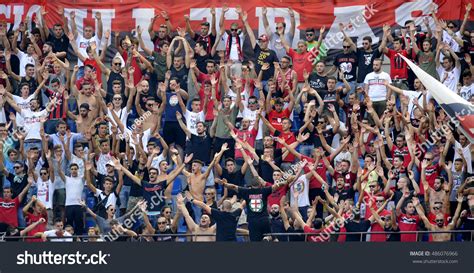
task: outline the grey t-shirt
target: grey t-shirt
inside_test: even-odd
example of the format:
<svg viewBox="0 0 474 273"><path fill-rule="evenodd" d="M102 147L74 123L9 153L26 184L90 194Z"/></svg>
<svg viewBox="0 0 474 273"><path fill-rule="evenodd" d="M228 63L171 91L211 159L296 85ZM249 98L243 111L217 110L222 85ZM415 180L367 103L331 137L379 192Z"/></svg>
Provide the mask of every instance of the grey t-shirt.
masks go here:
<svg viewBox="0 0 474 273"><path fill-rule="evenodd" d="M98 215L97 214L96 220L97 226L98 224L99 229L102 234L106 234L110 232L111 231L111 227L110 222L112 219L108 220ZM115 219L120 223L124 223L123 222L127 216L122 216L118 218Z"/></svg>
<svg viewBox="0 0 474 273"><path fill-rule="evenodd" d="M282 57L287 55L286 50L282 43L279 35L275 33L274 32L271 36L269 46L270 49L275 51L277 56L280 61ZM285 33L285 39L287 44L291 47L293 42L293 36L291 36L290 36L289 32Z"/></svg>

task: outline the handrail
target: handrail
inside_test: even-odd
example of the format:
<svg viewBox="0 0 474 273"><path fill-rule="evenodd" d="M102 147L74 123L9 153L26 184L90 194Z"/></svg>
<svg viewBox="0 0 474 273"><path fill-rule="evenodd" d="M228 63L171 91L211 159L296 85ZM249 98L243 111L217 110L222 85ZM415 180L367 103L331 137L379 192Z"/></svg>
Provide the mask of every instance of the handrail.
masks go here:
<svg viewBox="0 0 474 273"><path fill-rule="evenodd" d="M454 234L471 233L471 240L473 242L474 230L451 230L447 231L400 231L396 232L390 231L385 232L383 231L376 231L354 232L329 232L326 234L330 236L335 235L360 235L362 240L363 236L361 235L373 235L382 234L386 235L393 234L417 234L417 238L419 234L437 234L441 233L445 234L447 233ZM200 234L180 233L175 234L145 234L137 236L139 237L150 237L154 238L167 237L183 237L216 236L216 234ZM114 234L107 234L105 235L77 235L58 237L48 237L47 240L68 239L70 238L75 239L80 239L84 238L93 239L101 239ZM314 233L294 232L292 233L268 233L263 236L283 236L287 237L298 236L318 236L324 234L324 232ZM4 236L0 237L0 241L4 241L20 239L24 241L28 239L39 239L42 237L32 236ZM132 236L126 235L113 235L116 237L130 237ZM237 236L248 237L248 235L244 234L237 234Z"/></svg>

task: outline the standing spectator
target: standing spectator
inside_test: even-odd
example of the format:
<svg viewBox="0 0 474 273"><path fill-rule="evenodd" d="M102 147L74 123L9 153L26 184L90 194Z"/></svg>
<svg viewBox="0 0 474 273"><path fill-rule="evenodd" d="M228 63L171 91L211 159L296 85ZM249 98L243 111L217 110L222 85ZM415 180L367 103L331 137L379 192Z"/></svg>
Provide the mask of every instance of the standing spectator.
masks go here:
<svg viewBox="0 0 474 273"><path fill-rule="evenodd" d="M59 175L65 184L66 194L65 209L66 217L66 221L67 225L73 226L75 231L78 235L82 235L84 231L84 215L81 204L83 188L84 188L84 177L79 175L79 167L76 163L69 164L70 176L65 176L63 171L61 168L57 171Z"/></svg>
<svg viewBox="0 0 474 273"><path fill-rule="evenodd" d="M385 86L385 82L392 83L390 75L382 70L382 60L376 58L373 63L373 72L367 74L364 81L365 87L365 91L368 96L373 103L373 107L378 116L382 115L386 108L386 102L390 99L388 96L387 87Z"/></svg>
<svg viewBox="0 0 474 273"><path fill-rule="evenodd" d="M50 30L47 25L44 17L46 14L45 8L43 7L40 14L41 24L46 38L46 42L49 42L53 45L52 49L58 59L65 61L69 46L69 40L66 34L68 26L67 25L67 20L64 14L64 9L59 7L57 11L61 18L63 24L59 23L54 24L53 28L54 29ZM63 25L66 30L63 29Z"/></svg>
<svg viewBox="0 0 474 273"><path fill-rule="evenodd" d="M390 33L390 28L388 25L384 25L383 29L384 33L380 47L380 51L382 52L390 58L390 66L391 64L390 72L390 77L394 83L393 85L404 90L408 90L408 83L407 81L408 77L408 73L407 64L399 55L399 54L405 57L408 57L409 44L410 43L406 42L407 48L402 50L402 39L398 38L398 37L393 40L393 49L387 48L387 40ZM406 40L406 36L403 29L403 38Z"/></svg>
<svg viewBox="0 0 474 273"><path fill-rule="evenodd" d="M435 60L436 62L436 69L438 73L440 81L453 92L457 93L457 86L460 78L461 70L461 63L459 58L448 44L440 43L437 49L437 52ZM449 56L444 56L442 61L443 61L442 65L440 64L440 60L439 56L442 48L447 52L449 52Z"/></svg>
<svg viewBox="0 0 474 273"><path fill-rule="evenodd" d="M190 19L188 13L184 17L186 24L186 32L188 32L191 38L196 42L202 41L206 43L206 49L208 54L210 54L216 40L217 31L216 30L216 15L215 8L212 6L210 11L212 16L211 25L207 22L202 22L200 32L199 34L192 30L190 23ZM229 9L225 7L222 12L222 16ZM222 25L220 21L220 28L222 28ZM221 22L223 19L221 17Z"/></svg>
<svg viewBox="0 0 474 273"><path fill-rule="evenodd" d="M89 25L84 26L83 34L78 33L76 24L75 19L75 13L73 10L70 14L71 26L71 31L74 36L76 45L78 49L78 53L82 54L83 56L87 56L87 48L92 45L90 44L95 41L96 47L96 54L99 55L99 50L101 42L103 32L103 28L101 15L100 11L95 13L95 18L97 21L97 27L98 25L97 33L94 33L94 28ZM81 67L85 64L79 58L78 62L78 66Z"/></svg>
<svg viewBox="0 0 474 273"><path fill-rule="evenodd" d="M284 41L291 46L293 44L293 40L295 32L295 16L294 11L290 8L288 8L288 13L290 16L290 22L291 24L288 32L286 33L286 22L280 22L276 24L276 32L273 32L270 28L267 16L267 8L263 7L262 9L263 23L267 36L269 39L269 49L275 51L277 56L278 60L281 60L283 56L285 56L287 51L284 45Z"/></svg>
<svg viewBox="0 0 474 273"><path fill-rule="evenodd" d="M162 48L161 45L164 41L170 43L171 41L171 33L172 27L167 11L161 11L161 12L150 19L150 23L148 28L148 32L152 41L154 45L153 51L159 53L161 53ZM161 13L161 17L165 20L165 24L160 24L159 30L158 31L158 35L153 29L154 25L156 21L160 16ZM139 37L141 36L141 32L138 28L140 27L138 25L137 30L137 32L140 32Z"/></svg>

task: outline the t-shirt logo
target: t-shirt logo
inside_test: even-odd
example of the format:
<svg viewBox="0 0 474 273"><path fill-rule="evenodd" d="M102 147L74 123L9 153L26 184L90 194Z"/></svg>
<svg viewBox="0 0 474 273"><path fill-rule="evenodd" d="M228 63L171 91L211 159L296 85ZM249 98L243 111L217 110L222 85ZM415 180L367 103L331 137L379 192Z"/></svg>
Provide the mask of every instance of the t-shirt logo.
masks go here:
<svg viewBox="0 0 474 273"><path fill-rule="evenodd" d="M262 211L263 207L263 200L261 199L251 199L250 204L250 208L252 212L256 212L257 213Z"/></svg>
<svg viewBox="0 0 474 273"><path fill-rule="evenodd" d="M340 68L343 73L347 73L351 72L352 68L352 63L346 62L344 62L340 64Z"/></svg>
<svg viewBox="0 0 474 273"><path fill-rule="evenodd" d="M300 182L302 181L297 181L296 183L295 181L294 187L294 191L297 192L302 193L304 190L304 183Z"/></svg>
<svg viewBox="0 0 474 273"><path fill-rule="evenodd" d="M176 95L172 95L169 100L170 105L172 106L176 106L178 103L178 97Z"/></svg>

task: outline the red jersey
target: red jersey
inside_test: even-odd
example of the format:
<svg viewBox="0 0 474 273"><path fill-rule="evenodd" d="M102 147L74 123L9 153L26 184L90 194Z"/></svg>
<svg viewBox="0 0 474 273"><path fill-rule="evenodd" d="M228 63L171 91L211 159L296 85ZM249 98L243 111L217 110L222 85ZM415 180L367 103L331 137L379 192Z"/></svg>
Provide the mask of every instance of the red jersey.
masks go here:
<svg viewBox="0 0 474 273"><path fill-rule="evenodd" d="M27 225L29 225L43 218L47 221L41 224L38 224L35 228L28 232L27 236L34 236L36 233L45 231L47 226L48 220L46 209L43 214L38 215L28 212L26 216L25 217ZM27 239L28 242L42 242L42 238L38 238L36 239Z"/></svg>
<svg viewBox="0 0 474 273"><path fill-rule="evenodd" d="M402 155L404 158L403 166L406 168L407 168L411 160L411 155L410 157L409 151L407 146L400 148L395 145L394 144L391 150L392 158L397 155Z"/></svg>
<svg viewBox="0 0 474 273"><path fill-rule="evenodd" d="M281 132L280 130L280 134L278 136L279 138L284 139L287 144L289 145L295 142L296 142L296 138L292 132L291 131L285 132ZM293 154L289 153L286 157L281 160L284 162L292 162L295 160L295 156ZM281 149L285 147L279 143L278 142L276 148L279 149Z"/></svg>
<svg viewBox="0 0 474 273"><path fill-rule="evenodd" d="M388 49L388 51L386 54L390 59L390 64L391 66L390 71L390 75L392 79L406 79L408 78L408 74L407 63L397 54L399 53L403 56L409 58L408 54L406 50L402 50L398 52L392 49Z"/></svg>
<svg viewBox="0 0 474 273"><path fill-rule="evenodd" d="M289 118L291 114L289 110L287 108L278 113L276 110L271 110L268 114L268 119L270 123L276 130L281 131L282 131L282 122L284 118Z"/></svg>
<svg viewBox="0 0 474 273"><path fill-rule="evenodd" d="M245 131L234 128L233 130L236 134L238 138L244 142L248 143L252 148L255 144L255 140L258 133L258 126L254 126L251 130L245 130ZM241 152L239 149L235 149L235 158L241 158L243 157ZM247 153L250 157L251 153L247 151Z"/></svg>
<svg viewBox="0 0 474 273"><path fill-rule="evenodd" d="M136 85L140 82L142 78L142 74L141 69L138 63L137 62L136 58L132 57L131 66L133 66L135 70L134 71L133 78L134 76L134 85ZM124 50L121 55L125 63L128 59L128 54L126 50Z"/></svg>
<svg viewBox="0 0 474 273"><path fill-rule="evenodd" d="M0 198L0 223L5 223L12 226L17 227L18 227L18 219L17 212L20 202L18 198L18 197L15 198L8 201L2 198Z"/></svg>
<svg viewBox="0 0 474 273"><path fill-rule="evenodd" d="M428 166L425 171L425 178L428 184L431 188L434 188L434 182L436 178L440 175L441 169L438 163L437 164ZM419 188L420 186L420 194L423 195L425 191L423 184L424 183L420 183ZM421 169L421 164L419 167L420 171Z"/></svg>
<svg viewBox="0 0 474 273"><path fill-rule="evenodd" d="M420 220L420 217L417 215L411 215L404 214L402 213L398 218L398 223L400 231L400 232L409 231L417 231L417 227ZM401 242L416 242L417 240L417 234L415 233L411 233L407 234L401 233Z"/></svg>
<svg viewBox="0 0 474 273"><path fill-rule="evenodd" d="M339 172L335 172L333 176L334 181L337 181L337 178L341 176L343 176L345 182L344 187L346 190L351 188L355 182L357 178L357 174L350 171L345 174Z"/></svg>
<svg viewBox="0 0 474 273"><path fill-rule="evenodd" d="M306 70L309 74L313 70L312 57L314 53L309 52L299 53L291 48L290 48L288 52L288 56L292 57L293 70L295 70L297 74L297 78L298 82L304 82L304 70Z"/></svg>
<svg viewBox="0 0 474 273"><path fill-rule="evenodd" d="M327 242L329 238L329 236L313 235L309 235L306 237L306 241L309 242ZM320 234L321 232L321 230L317 230L309 227L310 226L305 225L304 228L304 233L311 233ZM328 234L330 234L329 232Z"/></svg>

